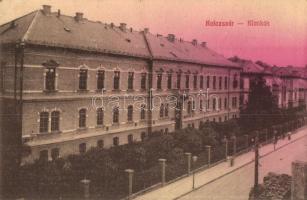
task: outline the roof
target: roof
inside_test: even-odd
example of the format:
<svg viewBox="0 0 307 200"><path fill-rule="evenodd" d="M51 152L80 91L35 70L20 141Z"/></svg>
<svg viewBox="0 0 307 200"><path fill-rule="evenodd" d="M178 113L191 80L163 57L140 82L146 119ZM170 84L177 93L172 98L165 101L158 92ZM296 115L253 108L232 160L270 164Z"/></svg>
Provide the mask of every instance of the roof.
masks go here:
<svg viewBox="0 0 307 200"><path fill-rule="evenodd" d="M194 62L204 64L220 66L224 66L239 67L237 64L233 63L228 60L223 56L210 49L206 45L200 44L196 44L192 42L188 42L181 39L175 39L171 40L166 37L159 35L154 35L150 33L147 33L146 36L151 49L152 54L154 58L159 59L181 60L182 61Z"/></svg>
<svg viewBox="0 0 307 200"><path fill-rule="evenodd" d="M266 67L264 67L258 64L253 62L254 61L242 59L235 56L236 57L229 58L229 60L235 63L236 63L242 67L243 74L244 73L262 74L272 74L270 68Z"/></svg>
<svg viewBox="0 0 307 200"><path fill-rule="evenodd" d="M147 58L172 60L227 67L240 67L235 63L231 62L221 55L203 45L195 44L181 40L174 39L174 42L170 42L166 37L160 36L156 36L146 31L141 32L126 28L114 26L113 24L107 24L96 21L91 21L82 17L81 20L76 20L76 17L62 15L56 12L52 12L45 14L43 10L38 10L15 20L14 23L8 23L0 26L0 43L11 43L19 40L29 44L69 48L81 50L87 50L113 54L134 56Z"/></svg>
<svg viewBox="0 0 307 200"><path fill-rule="evenodd" d="M282 67L276 68L274 73L277 75L282 76L288 76L300 78L307 78L307 69L302 67L298 67L289 66L285 67Z"/></svg>

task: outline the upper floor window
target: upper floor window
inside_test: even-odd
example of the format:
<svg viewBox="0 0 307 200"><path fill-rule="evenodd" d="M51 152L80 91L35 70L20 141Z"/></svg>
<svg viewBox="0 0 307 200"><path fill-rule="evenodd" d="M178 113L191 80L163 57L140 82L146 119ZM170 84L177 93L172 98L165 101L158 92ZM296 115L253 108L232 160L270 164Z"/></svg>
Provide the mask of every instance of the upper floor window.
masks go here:
<svg viewBox="0 0 307 200"><path fill-rule="evenodd" d="M127 114L127 118L128 122L134 121L133 120L133 106L131 105L129 105L127 109L128 110Z"/></svg>
<svg viewBox="0 0 307 200"><path fill-rule="evenodd" d="M172 74L170 73L168 73L167 87L168 89L172 89Z"/></svg>
<svg viewBox="0 0 307 200"><path fill-rule="evenodd" d="M146 115L145 104L142 104L141 106L140 119L143 120L145 119Z"/></svg>
<svg viewBox="0 0 307 200"><path fill-rule="evenodd" d="M113 123L119 123L119 109L120 108L117 107L113 108Z"/></svg>
<svg viewBox="0 0 307 200"><path fill-rule="evenodd" d="M225 98L224 101L224 108L227 109L227 103L228 105L227 101L227 98Z"/></svg>
<svg viewBox="0 0 307 200"><path fill-rule="evenodd" d="M103 125L104 112L102 108L98 108L96 112L97 112L97 125Z"/></svg>
<svg viewBox="0 0 307 200"><path fill-rule="evenodd" d="M233 87L235 90L238 86L238 80L236 79L238 79L237 76L238 75L234 75L233 83Z"/></svg>
<svg viewBox="0 0 307 200"><path fill-rule="evenodd" d="M181 81L181 73L177 73L177 89L180 89Z"/></svg>
<svg viewBox="0 0 307 200"><path fill-rule="evenodd" d="M97 75L97 89L100 90L104 89L105 74L105 71L103 70L98 70Z"/></svg>
<svg viewBox="0 0 307 200"><path fill-rule="evenodd" d="M233 97L232 100L232 106L233 108L237 108L237 97Z"/></svg>
<svg viewBox="0 0 307 200"><path fill-rule="evenodd" d="M160 71L157 75L157 89L162 89L162 74Z"/></svg>
<svg viewBox="0 0 307 200"><path fill-rule="evenodd" d="M203 100L200 100L200 104L199 109L201 112L203 109Z"/></svg>
<svg viewBox="0 0 307 200"><path fill-rule="evenodd" d="M210 98L208 98L207 101L207 109L210 109Z"/></svg>
<svg viewBox="0 0 307 200"><path fill-rule="evenodd" d="M222 77L219 77L219 90L223 89L222 88Z"/></svg>
<svg viewBox="0 0 307 200"><path fill-rule="evenodd" d="M193 88L196 89L197 89L197 75L194 75L193 82Z"/></svg>
<svg viewBox="0 0 307 200"><path fill-rule="evenodd" d="M168 116L169 110L168 112L169 107L168 104L165 104L164 112L164 116L167 117L168 117Z"/></svg>
<svg viewBox="0 0 307 200"><path fill-rule="evenodd" d="M202 76L200 76L200 89L204 89L203 88L204 77Z"/></svg>
<svg viewBox="0 0 307 200"><path fill-rule="evenodd" d="M189 78L189 74L186 74L186 79L185 86L188 90L189 86L189 81L190 83Z"/></svg>
<svg viewBox="0 0 307 200"><path fill-rule="evenodd" d="M46 71L45 85L45 89L49 91L51 91L55 90L55 82L56 74L56 70L53 66L52 68L47 68Z"/></svg>
<svg viewBox="0 0 307 200"><path fill-rule="evenodd" d="M114 90L119 90L120 82L120 71L115 71L114 73L113 86Z"/></svg>
<svg viewBox="0 0 307 200"><path fill-rule="evenodd" d="M207 88L210 88L210 76L207 76Z"/></svg>
<svg viewBox="0 0 307 200"><path fill-rule="evenodd" d="M224 77L224 85L225 89L228 89L228 77Z"/></svg>
<svg viewBox="0 0 307 200"><path fill-rule="evenodd" d="M212 105L213 103L212 107L213 105L213 110L217 110L216 103L216 98L213 98L213 102Z"/></svg>
<svg viewBox="0 0 307 200"><path fill-rule="evenodd" d="M222 100L223 99L219 98L219 110L223 109L222 108Z"/></svg>
<svg viewBox="0 0 307 200"><path fill-rule="evenodd" d="M240 78L240 89L243 89L244 87L244 82L243 78Z"/></svg>
<svg viewBox="0 0 307 200"><path fill-rule="evenodd" d="M128 90L132 90L133 88L134 74L134 72L128 72Z"/></svg>
<svg viewBox="0 0 307 200"><path fill-rule="evenodd" d="M82 108L84 109L80 109L79 112L79 128L83 128L86 127L86 109Z"/></svg>
<svg viewBox="0 0 307 200"><path fill-rule="evenodd" d="M40 125L39 132L42 133L46 133L48 132L49 120L49 113L47 112L41 112L40 115Z"/></svg>
<svg viewBox="0 0 307 200"><path fill-rule="evenodd" d="M216 76L213 76L213 89L216 89Z"/></svg>
<svg viewBox="0 0 307 200"><path fill-rule="evenodd" d="M81 69L79 73L79 89L81 90L85 90L87 89L87 85L88 71L87 69Z"/></svg>
<svg viewBox="0 0 307 200"><path fill-rule="evenodd" d="M146 73L142 73L141 76L141 89L144 89L142 90L146 89L146 80L147 74Z"/></svg>
<svg viewBox="0 0 307 200"><path fill-rule="evenodd" d="M59 126L60 116L60 112L58 111L54 111L52 112L51 113L51 131L54 132L59 131Z"/></svg>

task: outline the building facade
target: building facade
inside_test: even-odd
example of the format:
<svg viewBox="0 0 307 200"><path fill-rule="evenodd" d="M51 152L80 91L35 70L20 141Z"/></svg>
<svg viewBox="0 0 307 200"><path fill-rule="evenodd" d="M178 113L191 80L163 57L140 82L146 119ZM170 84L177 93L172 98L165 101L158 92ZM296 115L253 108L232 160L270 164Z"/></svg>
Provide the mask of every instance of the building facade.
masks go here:
<svg viewBox="0 0 307 200"><path fill-rule="evenodd" d="M157 132L165 133L190 126L197 128L206 121L220 122L239 117L240 75L241 67L208 48L205 42L199 43L195 40L188 42L176 37L172 34L165 36L152 34L146 29L137 32L123 23L118 26L87 20L80 12L73 17L63 15L59 12L51 12L51 6L43 6L42 10L35 11L6 24L0 26L1 42L1 107L3 114L1 120L2 134L10 141L21 142L31 147L31 152L23 158L23 162L30 162L37 158L53 159L71 154L82 153L92 147L111 147L145 139L148 135Z"/></svg>

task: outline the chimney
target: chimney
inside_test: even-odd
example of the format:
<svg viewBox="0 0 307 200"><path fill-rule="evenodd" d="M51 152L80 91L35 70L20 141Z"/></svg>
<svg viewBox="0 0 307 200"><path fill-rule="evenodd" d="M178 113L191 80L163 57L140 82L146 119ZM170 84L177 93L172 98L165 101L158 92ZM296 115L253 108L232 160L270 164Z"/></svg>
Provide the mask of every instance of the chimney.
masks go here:
<svg viewBox="0 0 307 200"><path fill-rule="evenodd" d="M207 46L207 42L202 42L201 45L202 47L206 47Z"/></svg>
<svg viewBox="0 0 307 200"><path fill-rule="evenodd" d="M149 32L149 28L144 28L144 33L148 33Z"/></svg>
<svg viewBox="0 0 307 200"><path fill-rule="evenodd" d="M61 12L59 8L57 14L57 17L60 17L61 16Z"/></svg>
<svg viewBox="0 0 307 200"><path fill-rule="evenodd" d="M167 39L169 40L167 41L174 42L175 40L175 35L173 34L168 34Z"/></svg>
<svg viewBox="0 0 307 200"><path fill-rule="evenodd" d="M42 8L43 6L43 10L42 10L45 15L47 15L51 14L51 6L49 5L43 5Z"/></svg>
<svg viewBox="0 0 307 200"><path fill-rule="evenodd" d="M120 23L120 27L119 28L123 31L127 30L126 29L126 23Z"/></svg>
<svg viewBox="0 0 307 200"><path fill-rule="evenodd" d="M80 21L83 19L83 13L79 12L76 12L75 19L75 20L79 22Z"/></svg>
<svg viewBox="0 0 307 200"><path fill-rule="evenodd" d="M192 43L195 47L197 45L197 41L198 40L194 39L193 38Z"/></svg>

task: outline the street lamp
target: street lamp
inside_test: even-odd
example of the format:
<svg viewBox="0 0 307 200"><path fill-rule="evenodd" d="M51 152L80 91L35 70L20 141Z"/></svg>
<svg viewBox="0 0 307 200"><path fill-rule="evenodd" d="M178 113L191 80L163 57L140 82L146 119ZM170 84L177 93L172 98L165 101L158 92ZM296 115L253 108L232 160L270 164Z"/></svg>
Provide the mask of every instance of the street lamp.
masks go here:
<svg viewBox="0 0 307 200"><path fill-rule="evenodd" d="M193 170L193 183L192 188L194 191L195 185L195 170ZM192 158L193 164L193 166L195 166L194 163L195 164L198 158L197 156L193 156Z"/></svg>

